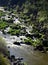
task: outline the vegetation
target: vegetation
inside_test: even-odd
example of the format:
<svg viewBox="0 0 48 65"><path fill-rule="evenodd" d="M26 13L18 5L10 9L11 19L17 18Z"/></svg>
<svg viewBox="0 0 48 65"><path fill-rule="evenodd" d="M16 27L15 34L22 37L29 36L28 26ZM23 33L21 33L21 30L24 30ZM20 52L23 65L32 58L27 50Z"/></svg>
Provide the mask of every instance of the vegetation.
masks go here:
<svg viewBox="0 0 48 65"><path fill-rule="evenodd" d="M33 40L33 39L29 37L23 41L27 44L33 45L35 47L38 45L42 45L42 41L41 40L37 38Z"/></svg>
<svg viewBox="0 0 48 65"><path fill-rule="evenodd" d="M1 21L0 22L0 31L1 29L4 30L7 26L8 28L8 26L7 22Z"/></svg>
<svg viewBox="0 0 48 65"><path fill-rule="evenodd" d="M5 57L4 56L4 55L0 53L0 65L10 65L10 64L9 60Z"/></svg>
<svg viewBox="0 0 48 65"><path fill-rule="evenodd" d="M7 50L5 42L2 38L1 36L0 39L0 65L10 65L10 63L7 57L9 56L8 50Z"/></svg>
<svg viewBox="0 0 48 65"><path fill-rule="evenodd" d="M24 39L24 43L31 45L32 45L38 49L42 51L42 50L47 51L48 51L48 1L46 0L5 0L7 1L3 0L1 1L0 2L1 2L0 5L3 6L4 6L5 10L11 12L10 15L7 11L6 13L2 11L0 11L0 30L4 32L4 30L8 27L10 27L9 31L6 33L13 35L22 35L27 37L27 39ZM7 49L6 46L5 42L1 37L0 39L0 65L10 65L10 64L8 60L8 58L5 58L8 57L9 54ZM22 26L21 28L21 25L14 24L13 21L13 17L19 17L19 20L21 24L24 23L25 27L26 25L25 30ZM9 20L5 20L5 18L1 19L2 16L6 16L4 15L7 14L10 16L12 13L15 14L14 16L10 18L9 16L10 19ZM27 33L26 31L26 27L30 27L28 26L32 26L31 34ZM30 36L26 36L26 34L28 35ZM7 56L5 57L3 56ZM3 3L4 2L6 3Z"/></svg>
<svg viewBox="0 0 48 65"><path fill-rule="evenodd" d="M28 64L24 62L24 65L26 65Z"/></svg>
<svg viewBox="0 0 48 65"><path fill-rule="evenodd" d="M3 40L1 36L0 39L0 52L4 54L4 55L8 55L8 52L5 41L4 42L4 38Z"/></svg>
<svg viewBox="0 0 48 65"><path fill-rule="evenodd" d="M30 44L36 45L35 46L39 44L39 45L48 46L48 40L47 42L48 38L48 16L47 11L48 13L48 9L47 5L48 7L47 0L39 0L33 1L35 0L30 1L32 0L26 0L28 1L24 1L26 2L22 4L21 9L19 4L18 6L17 4L16 9L17 9L16 13L17 11L19 18L20 16L20 20L26 24L28 24L28 26L31 25L33 25L33 28L32 33L37 34L37 33L40 34L41 34L41 38L40 36L39 39L37 35L36 37L34 36L36 39L37 40L33 40L35 42L32 42L32 41L30 38L24 41L26 42L30 42L27 44L31 43ZM45 44L45 42L46 42L46 43ZM36 33L35 33L35 32L36 32Z"/></svg>
<svg viewBox="0 0 48 65"><path fill-rule="evenodd" d="M21 0L16 1L10 0L12 1L8 0L10 1L6 0L7 5L8 4L6 8L8 9L6 10L8 10L15 14L15 17L19 17L20 22L26 24L24 25L29 25L27 26L31 25L33 29L32 28L31 34L35 33L34 34L33 37L35 37L36 41L34 39L33 41L31 37L31 39L29 38L26 40L24 41L27 42L31 42L29 43L34 45L35 43L35 46L39 44L40 42L43 46L48 47L48 1L46 0L26 0L28 1L24 0L21 2ZM14 35L15 33L15 35L20 33L18 32L21 32L22 34L21 29L21 27L19 26L13 25L13 27L11 26L12 27L9 31L8 33L13 34ZM0 29L4 29L6 27L6 23L1 23L0 25ZM27 32L25 32L23 31L23 34ZM40 36L36 35L38 34L42 36ZM10 3L15 2L12 4ZM1 11L1 13L0 16L2 13ZM21 3L21 4L20 5L20 3ZM11 18L11 20L12 20L12 19ZM8 22L9 22L9 21L8 20ZM33 43L32 44L32 42L33 42Z"/></svg>
<svg viewBox="0 0 48 65"><path fill-rule="evenodd" d="M32 39L28 37L27 39L24 39L24 41L27 45L28 44L32 45L33 41Z"/></svg>
<svg viewBox="0 0 48 65"><path fill-rule="evenodd" d="M8 32L9 34L14 35L18 35L20 31L20 30L13 29L11 28Z"/></svg>
<svg viewBox="0 0 48 65"><path fill-rule="evenodd" d="M6 14L2 11L0 11L0 17L5 15Z"/></svg>
<svg viewBox="0 0 48 65"><path fill-rule="evenodd" d="M23 0L21 3L21 0L20 1L16 1L18 2L14 1L15 2L17 2L12 4L11 4L13 1L14 0L9 1L11 0L8 1L6 0L6 4L7 2L8 4L6 8L13 13L17 15L16 16L17 18L18 16L21 23L23 22L27 25L29 25L27 26L31 25L33 29L32 29L31 33L34 34L32 33L36 34L34 35L32 35L36 38L36 42L34 39L33 42L34 40L33 45L37 46L35 45L37 44L38 45L39 44L40 46L40 42L43 46L48 46L48 5L47 0L35 0L37 1L33 0L32 1L30 0L25 1L27 0ZM11 28L8 33L16 35L17 33L18 35L20 31L21 35L22 33L25 34L27 33L25 31L21 32L21 27L18 25L14 25L12 26L11 24ZM3 29L7 26L6 23L1 23L0 25L0 29ZM30 38L27 40L25 40L26 42L29 41L28 42L32 40ZM41 33L41 36L40 37L36 36L34 36L38 34L40 35ZM0 15L3 13L2 11ZM46 42L46 43L43 42L47 41ZM30 44L32 44L31 41ZM13 5L15 4L15 6ZM11 8L11 6L12 6L12 7ZM14 10L13 11L13 9L14 9Z"/></svg>

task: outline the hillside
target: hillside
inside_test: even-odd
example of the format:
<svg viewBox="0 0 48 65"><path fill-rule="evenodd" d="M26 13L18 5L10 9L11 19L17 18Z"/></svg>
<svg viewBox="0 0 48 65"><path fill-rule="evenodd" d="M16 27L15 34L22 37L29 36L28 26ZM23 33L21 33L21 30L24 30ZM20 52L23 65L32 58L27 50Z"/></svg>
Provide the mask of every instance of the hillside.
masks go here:
<svg viewBox="0 0 48 65"><path fill-rule="evenodd" d="M22 55L20 53L22 53L25 56L25 58L27 58L28 61L28 58L26 57L26 54L28 55L29 54L30 57L29 58L31 57L32 58L30 55L31 54L33 55L34 53L33 50L35 51L38 50L38 51L41 51L42 53L47 53L48 52L48 0L0 0L0 37L2 37L6 42L10 46L7 46L8 49L9 49L9 52L12 52L12 53L10 53L12 55L12 54L15 54L16 57L16 53L15 50L18 52L17 57L19 53L19 56ZM1 52L1 55L4 56L5 54L2 53L6 50L3 50L3 52ZM3 49L3 44L2 47L0 47L1 48L1 51ZM33 56L33 60L35 61L34 59L34 56ZM33 50L32 50L32 47L33 47ZM11 48L11 51L10 51L10 48ZM22 52L24 51L24 54ZM29 52L31 53L29 54ZM43 54L42 56L44 56ZM41 63L43 62L41 61ZM35 53L35 54L38 55ZM0 43L1 44L1 42ZM33 46L31 47L31 46ZM28 49L28 48L30 48ZM26 49L24 50L24 49ZM31 49L29 50L29 49ZM19 52L19 51L21 51ZM28 52L26 53L26 52ZM33 54L32 53L33 52ZM45 55L45 56L47 56ZM37 57L35 56L35 57ZM39 57L39 58L41 58ZM21 59L19 58L19 59ZM15 60L17 60L15 59ZM1 60L1 61L3 61ZM44 65L44 63L43 64ZM33 65L31 64L31 65ZM9 36L8 36L9 35ZM1 41L1 40L0 40ZM3 43L4 44L4 43ZM6 45L5 45L6 46ZM17 46L16 45L17 45ZM16 46L16 47L15 46ZM4 47L5 48L5 47ZM17 50L16 50L17 49ZM13 51L12 51L13 50ZM26 51L25 50L26 50ZM2 54L3 54L3 55ZM25 54L25 55L24 54ZM39 56L40 56L40 55ZM8 57L8 56L7 56ZM2 57L1 57L2 58ZM43 57L42 57L43 58ZM36 58L35 58L36 59ZM46 59L45 59L46 60ZM40 61L40 60L39 60ZM32 62L32 61L31 62ZM38 61L37 61L38 62ZM35 65L36 65L36 64Z"/></svg>
<svg viewBox="0 0 48 65"><path fill-rule="evenodd" d="M43 46L48 47L48 1L46 0L31 0L33 1L29 0L25 1L26 0L17 0L19 1L15 0L14 1L12 0L7 1L9 0L4 1L6 0L2 0L0 3L1 3L4 5L6 2L7 6L6 5L7 10L8 10L15 14L15 17L18 17L20 22L23 23L24 23L25 26L31 26L32 28L31 32L30 30L31 34L34 34L31 36L33 36L37 39L38 39L39 42L37 43L36 41L37 45L38 43L42 43ZM28 37L30 38L30 34ZM16 31L18 32L21 30ZM11 32L10 30L9 34ZM5 3L3 3L3 2L4 2ZM1 5L2 4L0 4L0 5ZM12 19L12 18L11 17L11 19ZM11 20L10 21L11 23ZM9 21L8 20L8 22L9 22Z"/></svg>

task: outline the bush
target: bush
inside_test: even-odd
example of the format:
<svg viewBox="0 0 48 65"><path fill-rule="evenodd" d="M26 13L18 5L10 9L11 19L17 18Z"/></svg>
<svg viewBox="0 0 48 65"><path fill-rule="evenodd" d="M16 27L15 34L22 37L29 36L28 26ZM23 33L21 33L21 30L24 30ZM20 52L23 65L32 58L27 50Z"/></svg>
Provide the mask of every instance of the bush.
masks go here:
<svg viewBox="0 0 48 65"><path fill-rule="evenodd" d="M32 42L33 46L37 46L42 45L42 41L40 39L37 39L33 40L33 44Z"/></svg>
<svg viewBox="0 0 48 65"><path fill-rule="evenodd" d="M24 40L25 43L31 45L32 45L33 41L29 36L28 38Z"/></svg>
<svg viewBox="0 0 48 65"><path fill-rule="evenodd" d="M0 37L0 53L2 53L7 56L9 56L9 55L6 45L5 41L1 38L3 37Z"/></svg>
<svg viewBox="0 0 48 65"><path fill-rule="evenodd" d="M0 65L10 65L10 63L8 59L4 57L4 55L0 53Z"/></svg>
<svg viewBox="0 0 48 65"><path fill-rule="evenodd" d="M7 32L12 35L16 35L19 34L20 30L12 29L12 28Z"/></svg>
<svg viewBox="0 0 48 65"><path fill-rule="evenodd" d="M0 17L4 15L6 14L2 11L0 11Z"/></svg>
<svg viewBox="0 0 48 65"><path fill-rule="evenodd" d="M0 37L0 65L10 65L10 63L7 57L9 56L9 55L6 45L5 41L1 38L3 37Z"/></svg>
<svg viewBox="0 0 48 65"><path fill-rule="evenodd" d="M8 25L6 22L2 21L0 23L0 29L4 30Z"/></svg>

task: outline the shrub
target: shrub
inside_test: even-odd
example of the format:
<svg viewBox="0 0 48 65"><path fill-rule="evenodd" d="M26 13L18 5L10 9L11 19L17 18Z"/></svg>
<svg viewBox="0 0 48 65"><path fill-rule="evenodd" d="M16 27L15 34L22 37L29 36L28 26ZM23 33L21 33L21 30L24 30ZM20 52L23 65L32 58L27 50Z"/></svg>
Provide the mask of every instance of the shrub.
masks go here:
<svg viewBox="0 0 48 65"><path fill-rule="evenodd" d="M4 53L3 54L8 56L9 55L6 45L5 41L1 38L3 37L0 37L0 53Z"/></svg>
<svg viewBox="0 0 48 65"><path fill-rule="evenodd" d="M0 53L0 65L10 65L10 63L8 59L4 57L4 55Z"/></svg>

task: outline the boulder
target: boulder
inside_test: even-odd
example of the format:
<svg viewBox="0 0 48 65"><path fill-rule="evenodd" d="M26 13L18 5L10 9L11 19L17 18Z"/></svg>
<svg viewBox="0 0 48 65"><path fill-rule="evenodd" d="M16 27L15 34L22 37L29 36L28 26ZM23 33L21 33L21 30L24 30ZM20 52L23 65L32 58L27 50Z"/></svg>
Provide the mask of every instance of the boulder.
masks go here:
<svg viewBox="0 0 48 65"><path fill-rule="evenodd" d="M15 56L13 55L12 54L10 58L11 62L14 62L15 60Z"/></svg>
<svg viewBox="0 0 48 65"><path fill-rule="evenodd" d="M20 42L15 42L12 44L19 45L20 45Z"/></svg>

